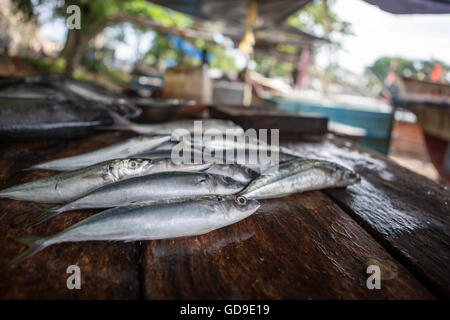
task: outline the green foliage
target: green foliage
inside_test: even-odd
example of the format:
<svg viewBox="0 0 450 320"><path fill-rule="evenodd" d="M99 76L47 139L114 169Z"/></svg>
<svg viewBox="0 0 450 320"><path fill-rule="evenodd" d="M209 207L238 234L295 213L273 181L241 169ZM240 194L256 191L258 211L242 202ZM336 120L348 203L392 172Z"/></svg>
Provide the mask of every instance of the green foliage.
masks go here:
<svg viewBox="0 0 450 320"><path fill-rule="evenodd" d="M297 53L298 50L295 46L287 44L278 44L276 48L277 51L285 53L293 54Z"/></svg>
<svg viewBox="0 0 450 320"><path fill-rule="evenodd" d="M430 74L434 66L434 63L437 62L443 66L444 72L450 72L450 66L448 66L444 63L440 61L409 60L404 58L396 57L383 57L378 59L370 66L368 68L380 81L384 81L391 67L395 73L399 75L411 75L419 73L422 73L426 75Z"/></svg>
<svg viewBox="0 0 450 320"><path fill-rule="evenodd" d="M286 62L278 62L275 58L268 56L258 56L255 58L256 66L256 70L257 72L269 77L283 77L291 74L294 67L292 63Z"/></svg>
<svg viewBox="0 0 450 320"><path fill-rule="evenodd" d="M152 18L156 22L162 25L167 26L175 26L181 28L187 28L191 27L193 23L193 19L189 16L185 14L158 6L146 0L133 0L131 1L121 2L120 10L125 13L138 17L148 18Z"/></svg>
<svg viewBox="0 0 450 320"><path fill-rule="evenodd" d="M307 6L288 18L287 23L293 26L304 30L308 30L317 33L334 40L336 35L352 35L353 33L349 22L341 20L332 10L335 0L316 0L307 5Z"/></svg>
<svg viewBox="0 0 450 320"><path fill-rule="evenodd" d="M158 32L155 32L155 37L153 41L152 46L144 55L144 61L150 65L158 63L158 61L169 60L179 61L181 56L180 52L171 42L171 41L162 34Z"/></svg>
<svg viewBox="0 0 450 320"><path fill-rule="evenodd" d="M73 78L78 80L87 81L91 81L91 82L95 80L94 76L91 74L89 74L80 69L76 69L73 74Z"/></svg>
<svg viewBox="0 0 450 320"><path fill-rule="evenodd" d="M53 59L46 57L37 58L29 56L23 58L24 60L25 61L34 67L43 72L60 74L63 73L65 67L65 63L64 59L58 58L60 59Z"/></svg>
<svg viewBox="0 0 450 320"><path fill-rule="evenodd" d="M229 55L226 49L220 46L210 44L208 47L208 51L213 54L213 56L210 62L210 66L216 68L218 68L226 72L230 72L231 71L235 72L238 71L234 58Z"/></svg>
<svg viewBox="0 0 450 320"><path fill-rule="evenodd" d="M128 79L127 75L120 71L113 69L112 69L107 66L103 64L102 63L99 67L99 72L101 73L107 78L111 81L118 85L126 85L129 81L129 77Z"/></svg>

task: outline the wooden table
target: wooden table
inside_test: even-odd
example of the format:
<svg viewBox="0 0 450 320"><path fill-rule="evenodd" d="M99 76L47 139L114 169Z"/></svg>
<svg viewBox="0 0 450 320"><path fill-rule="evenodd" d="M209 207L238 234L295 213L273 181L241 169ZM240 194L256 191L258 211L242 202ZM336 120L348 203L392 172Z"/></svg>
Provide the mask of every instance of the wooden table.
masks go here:
<svg viewBox="0 0 450 320"><path fill-rule="evenodd" d="M282 143L309 157L329 159L350 167L362 175L362 183L343 189L309 192L274 200L265 200L256 214L238 223L202 236L171 240L140 242L100 242L68 243L51 246L13 268L1 272L0 297L4 299L107 299L198 299L430 299L450 297L450 196L449 191L435 183L393 163L384 157L330 136L307 139L293 136L282 138ZM113 143L130 136L126 133L103 133L86 139L67 142L3 143L0 147L0 189L52 174L50 171L19 171L33 163L79 153ZM4 264L26 248L10 239L18 234L51 235L96 212L92 210L80 211L64 214L35 227L26 227L40 212L30 203L11 200L0 200L0 264ZM366 269L369 264L380 264L382 272L381 290L369 290L366 286L367 274ZM69 265L78 265L81 270L81 290L70 290L65 286L68 275L66 270Z"/></svg>

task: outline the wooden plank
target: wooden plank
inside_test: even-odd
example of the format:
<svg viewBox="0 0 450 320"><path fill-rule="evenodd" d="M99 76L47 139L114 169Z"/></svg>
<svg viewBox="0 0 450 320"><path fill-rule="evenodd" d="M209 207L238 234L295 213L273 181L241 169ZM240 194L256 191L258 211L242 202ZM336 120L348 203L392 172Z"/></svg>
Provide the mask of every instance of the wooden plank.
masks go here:
<svg viewBox="0 0 450 320"><path fill-rule="evenodd" d="M170 240L146 242L143 260L144 296L149 299L317 299L428 299L433 297L409 272L394 259L364 230L323 193L316 191L275 200L264 200L258 213L240 222L201 236ZM392 280L382 280L382 290L369 290L366 286L366 265L374 258L390 268L396 275Z"/></svg>
<svg viewBox="0 0 450 320"><path fill-rule="evenodd" d="M140 248L138 243L106 242L88 242L84 243L69 243L51 246L13 268L2 271L2 278L0 282L0 299L112 299L139 298L141 294L139 279L139 270ZM35 162L52 159L78 153L113 143L124 138L123 134L108 133L89 138L68 143L61 142L49 143L28 143L2 144L0 151L2 158L0 162L0 188L50 175L51 171L39 171L17 172ZM96 211L80 211L58 216L50 221L34 227L27 227L31 221L39 215L38 210L30 203L4 199L0 199L0 265L5 264L25 248L11 239L20 234L43 235L53 234L94 213ZM81 290L68 290L66 283L69 276L66 272L68 265L78 265L81 270ZM53 153L45 155L46 150Z"/></svg>
<svg viewBox="0 0 450 320"><path fill-rule="evenodd" d="M448 189L393 162L381 155L337 138L332 140L328 139L315 141L288 143L284 144L309 157L321 158L334 161L352 168L362 176L362 182L346 189L335 189L326 191L332 198L376 238L386 248L428 286L436 294L441 297L450 297L450 193Z"/></svg>
<svg viewBox="0 0 450 320"><path fill-rule="evenodd" d="M210 106L209 108L212 116L218 118L229 119L240 125L245 129L253 128L254 129L280 129L281 132L293 132L297 134L325 134L328 130L328 117L318 114L308 114L265 107L254 107L248 108L232 106Z"/></svg>

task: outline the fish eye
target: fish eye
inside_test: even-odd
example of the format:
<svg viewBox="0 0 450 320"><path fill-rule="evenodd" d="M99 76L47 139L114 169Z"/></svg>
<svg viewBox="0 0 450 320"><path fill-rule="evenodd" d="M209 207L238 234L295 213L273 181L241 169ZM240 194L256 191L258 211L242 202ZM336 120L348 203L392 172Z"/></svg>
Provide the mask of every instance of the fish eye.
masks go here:
<svg viewBox="0 0 450 320"><path fill-rule="evenodd" d="M129 165L129 168L133 169L137 167L137 161L133 160L131 160L128 165Z"/></svg>
<svg viewBox="0 0 450 320"><path fill-rule="evenodd" d="M246 198L242 196L237 196L235 202L239 205L245 205L247 204L247 200Z"/></svg>

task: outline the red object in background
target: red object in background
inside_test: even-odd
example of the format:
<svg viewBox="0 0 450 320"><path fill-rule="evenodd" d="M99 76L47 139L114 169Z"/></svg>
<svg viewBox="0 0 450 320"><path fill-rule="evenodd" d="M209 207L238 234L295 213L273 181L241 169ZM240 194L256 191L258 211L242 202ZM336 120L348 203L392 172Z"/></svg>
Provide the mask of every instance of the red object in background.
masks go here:
<svg viewBox="0 0 450 320"><path fill-rule="evenodd" d="M442 67L439 63L435 63L433 67L433 69L430 75L431 81L435 82L439 80L441 76L442 72Z"/></svg>
<svg viewBox="0 0 450 320"><path fill-rule="evenodd" d="M450 142L446 140L424 133L425 140L429 155L432 162L434 166L437 170L442 178L450 182L450 173L446 172L444 167L445 155L446 151L449 146Z"/></svg>
<svg viewBox="0 0 450 320"><path fill-rule="evenodd" d="M388 85L392 85L395 81L396 79L396 75L393 71L389 71L387 75L387 81Z"/></svg>

